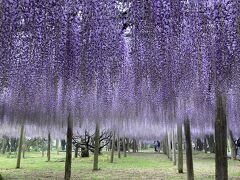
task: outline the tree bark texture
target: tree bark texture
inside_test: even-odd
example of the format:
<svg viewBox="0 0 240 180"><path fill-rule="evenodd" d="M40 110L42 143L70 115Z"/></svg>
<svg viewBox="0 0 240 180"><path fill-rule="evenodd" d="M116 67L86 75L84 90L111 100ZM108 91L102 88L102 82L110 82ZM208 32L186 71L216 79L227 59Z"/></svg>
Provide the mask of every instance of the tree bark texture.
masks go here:
<svg viewBox="0 0 240 180"><path fill-rule="evenodd" d="M47 160L49 163L50 159L51 147L51 136L49 131L48 136L48 141L47 154Z"/></svg>
<svg viewBox="0 0 240 180"><path fill-rule="evenodd" d="M111 148L111 154L110 163L113 163L114 156L115 148L115 131L113 131L112 141Z"/></svg>
<svg viewBox="0 0 240 180"><path fill-rule="evenodd" d="M93 170L99 170L98 165L99 148L99 135L100 137L99 128L99 124L100 123L96 122L95 136L94 140L95 138L94 142L95 140L94 144L95 146L94 153L94 157Z"/></svg>
<svg viewBox="0 0 240 180"><path fill-rule="evenodd" d="M187 172L187 179L190 180L194 180L193 162L192 155L192 145L191 136L190 127L190 123L188 118L186 118L184 122L185 139L186 141L186 156Z"/></svg>
<svg viewBox="0 0 240 180"><path fill-rule="evenodd" d="M17 161L16 167L17 169L20 168L21 156L22 150L23 140L24 128L24 124L21 125L20 134L19 144L18 148Z"/></svg>
<svg viewBox="0 0 240 180"><path fill-rule="evenodd" d="M66 180L70 180L71 176L71 170L72 154L72 144L73 128L73 123L72 118L70 112L68 118L67 136L67 138L66 152L65 169L65 174L64 179Z"/></svg>
<svg viewBox="0 0 240 180"><path fill-rule="evenodd" d="M215 178L218 180L227 180L228 178L228 171L227 152L227 127L226 112L225 101L223 95L222 96L221 92L217 92L217 104L216 102L217 107L216 111L215 128Z"/></svg>
<svg viewBox="0 0 240 180"><path fill-rule="evenodd" d="M178 171L179 173L183 173L183 155L182 140L182 124L178 124L177 127L178 144Z"/></svg>

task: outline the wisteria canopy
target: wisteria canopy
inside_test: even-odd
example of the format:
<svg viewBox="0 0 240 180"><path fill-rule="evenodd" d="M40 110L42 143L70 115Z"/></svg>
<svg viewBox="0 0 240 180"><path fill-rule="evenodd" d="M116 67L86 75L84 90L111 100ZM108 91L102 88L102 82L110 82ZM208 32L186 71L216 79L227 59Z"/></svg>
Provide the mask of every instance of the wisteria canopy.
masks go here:
<svg viewBox="0 0 240 180"><path fill-rule="evenodd" d="M146 137L160 136L168 129L183 121L186 116L190 119L193 133L208 133L212 131L215 115L216 91L220 91L226 96L226 101L228 126L235 135L240 135L238 130L240 123L240 0L73 0L69 1L59 0L0 0L0 121L1 125L17 126L22 123L33 127L54 129L58 131L62 128L66 129L68 115L70 115L76 128L84 127L89 123L99 122L101 127L118 129L122 135Z"/></svg>

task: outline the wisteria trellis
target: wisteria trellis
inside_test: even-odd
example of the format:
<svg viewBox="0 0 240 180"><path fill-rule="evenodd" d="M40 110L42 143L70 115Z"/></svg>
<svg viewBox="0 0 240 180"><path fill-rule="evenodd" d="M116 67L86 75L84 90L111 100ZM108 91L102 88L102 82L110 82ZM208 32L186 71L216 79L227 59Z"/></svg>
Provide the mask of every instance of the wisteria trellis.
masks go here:
<svg viewBox="0 0 240 180"><path fill-rule="evenodd" d="M101 121L102 126L120 128L122 133L134 136L156 136L164 134L160 132L172 127L178 122L183 121L187 113L189 117L194 131L200 129L207 132L211 130L215 114L215 95L216 87L227 95L227 117L230 127L236 136L239 124L240 84L240 4L239 0L95 0L74 0L70 1L58 0L0 0L0 122L12 125L22 123L58 129L66 126L68 113L72 113L74 124L78 127L87 122Z"/></svg>

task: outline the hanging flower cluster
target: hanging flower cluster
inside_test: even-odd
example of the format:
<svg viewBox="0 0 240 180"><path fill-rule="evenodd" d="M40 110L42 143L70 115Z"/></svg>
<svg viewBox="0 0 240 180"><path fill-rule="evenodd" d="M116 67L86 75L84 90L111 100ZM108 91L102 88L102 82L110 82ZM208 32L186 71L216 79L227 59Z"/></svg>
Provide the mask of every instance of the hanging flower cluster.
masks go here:
<svg viewBox="0 0 240 180"><path fill-rule="evenodd" d="M160 135L184 120L188 115L193 127L193 133L201 131L210 132L215 116L215 91L220 91L226 95L227 113L230 128L237 134L236 128L240 118L239 108L240 60L240 5L237 1L229 0L222 1L208 0L195 1L183 0L125 0L73 0L69 1L59 0L51 0L47 1L39 0L2 0L0 6L0 122L12 124L22 123L59 129L66 126L67 117L70 112L77 128L91 122L99 121L102 126L109 128L118 128L121 134L147 137Z"/></svg>

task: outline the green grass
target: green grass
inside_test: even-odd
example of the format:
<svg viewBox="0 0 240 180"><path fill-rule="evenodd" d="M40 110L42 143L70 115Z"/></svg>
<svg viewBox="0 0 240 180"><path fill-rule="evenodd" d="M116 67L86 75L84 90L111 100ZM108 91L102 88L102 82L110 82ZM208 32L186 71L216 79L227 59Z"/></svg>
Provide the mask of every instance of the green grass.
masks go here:
<svg viewBox="0 0 240 180"><path fill-rule="evenodd" d="M173 165L171 161L163 154L158 154L147 152L133 153L129 153L127 158L122 157L119 160L115 154L114 164L109 163L110 159L109 153L105 152L100 156L99 163L100 171L92 171L93 161L93 155L89 158L73 158L72 169L72 179L138 179L168 179L166 180L186 179L186 173L182 174L177 174L177 167ZM63 179L64 175L64 160L65 154L61 152L58 156L55 151L51 153L51 162L46 162L46 157L41 158L41 152L26 152L26 158L21 161L21 169L15 169L16 161L16 157L7 157L7 155L0 155L0 172L4 179ZM215 168L214 161L214 154L206 154L199 152L194 152L194 167L195 179L200 179L205 180L210 179L214 179ZM229 179L240 179L240 161L235 161L229 160ZM184 172L186 172L186 167L184 163Z"/></svg>

